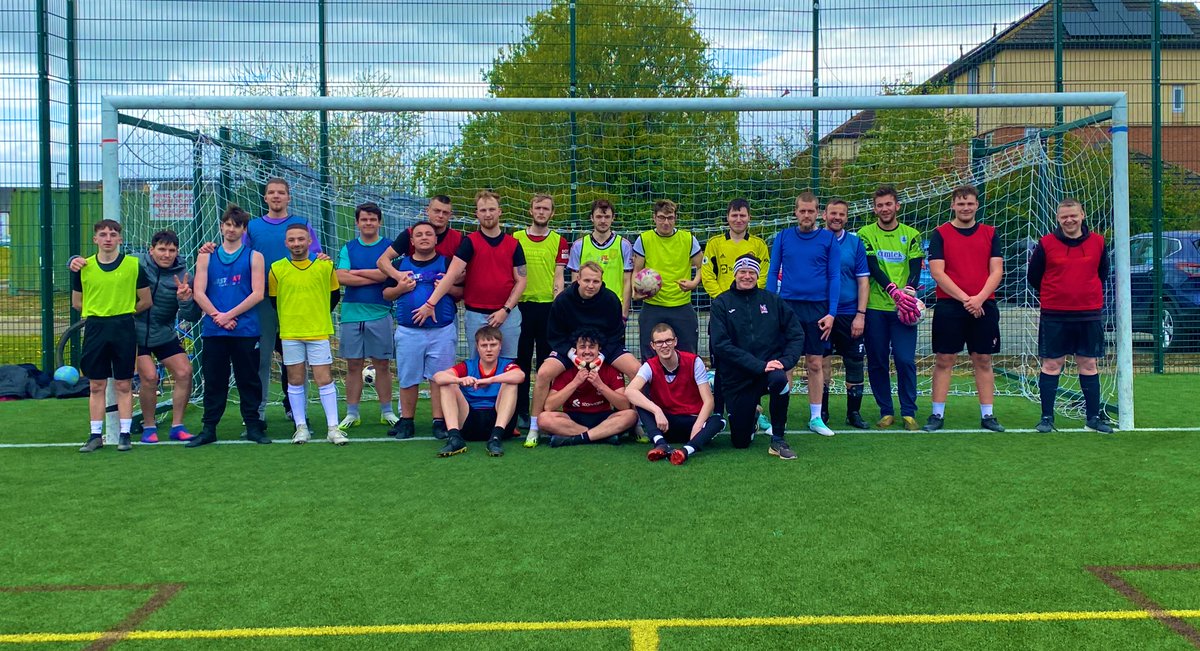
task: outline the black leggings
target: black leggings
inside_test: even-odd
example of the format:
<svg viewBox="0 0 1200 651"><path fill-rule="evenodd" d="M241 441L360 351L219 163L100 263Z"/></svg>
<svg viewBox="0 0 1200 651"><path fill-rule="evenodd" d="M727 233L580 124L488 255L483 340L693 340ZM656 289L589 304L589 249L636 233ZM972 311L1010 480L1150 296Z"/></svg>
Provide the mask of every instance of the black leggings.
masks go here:
<svg viewBox="0 0 1200 651"><path fill-rule="evenodd" d="M241 414L247 429L263 426L258 414L263 389L259 375L258 337L238 337L210 336L203 338L202 370L204 383L203 402L204 411L202 421L204 428L214 432L225 411L229 390L229 380L231 367L239 393Z"/></svg>
<svg viewBox="0 0 1200 651"><path fill-rule="evenodd" d="M752 436L756 428L757 410L761 397L765 394L769 396L768 411L773 430L773 435L783 437L786 428L787 414L790 402L790 392L784 392L787 388L787 379L784 370L768 372L752 385L726 390L726 402L728 409L730 430L733 446L737 448L747 448L750 444Z"/></svg>

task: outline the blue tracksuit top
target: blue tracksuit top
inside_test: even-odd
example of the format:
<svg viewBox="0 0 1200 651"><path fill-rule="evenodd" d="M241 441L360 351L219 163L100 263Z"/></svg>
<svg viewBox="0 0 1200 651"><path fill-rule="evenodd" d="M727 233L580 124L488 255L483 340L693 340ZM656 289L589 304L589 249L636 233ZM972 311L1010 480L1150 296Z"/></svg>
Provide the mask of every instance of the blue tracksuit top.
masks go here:
<svg viewBox="0 0 1200 651"><path fill-rule="evenodd" d="M796 226L778 233L772 244L771 260L767 280L767 290L778 294L785 300L824 302L828 307L827 314L836 315L839 301L841 268L840 245L830 231L820 228L808 233L802 233Z"/></svg>

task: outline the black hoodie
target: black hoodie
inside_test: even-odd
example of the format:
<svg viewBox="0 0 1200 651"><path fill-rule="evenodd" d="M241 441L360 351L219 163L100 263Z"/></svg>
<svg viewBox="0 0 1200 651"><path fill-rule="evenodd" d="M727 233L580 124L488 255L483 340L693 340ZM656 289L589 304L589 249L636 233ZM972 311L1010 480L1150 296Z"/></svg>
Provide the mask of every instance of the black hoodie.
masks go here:
<svg viewBox="0 0 1200 651"><path fill-rule="evenodd" d="M736 284L712 301L709 326L710 348L714 354L723 387L733 391L765 378L765 366L768 361L777 360L781 362L785 370L793 368L803 356L804 331L794 312L775 294L756 287L749 290L736 289Z"/></svg>
<svg viewBox="0 0 1200 651"><path fill-rule="evenodd" d="M600 348L604 350L615 344L623 345L625 336L625 325L622 316L622 303L615 293L606 287L602 287L597 295L589 299L580 296L578 282L573 282L555 298L551 306L546 326L547 340L554 351L567 351L575 345L573 337L576 331L583 327L593 328L599 332L604 339Z"/></svg>

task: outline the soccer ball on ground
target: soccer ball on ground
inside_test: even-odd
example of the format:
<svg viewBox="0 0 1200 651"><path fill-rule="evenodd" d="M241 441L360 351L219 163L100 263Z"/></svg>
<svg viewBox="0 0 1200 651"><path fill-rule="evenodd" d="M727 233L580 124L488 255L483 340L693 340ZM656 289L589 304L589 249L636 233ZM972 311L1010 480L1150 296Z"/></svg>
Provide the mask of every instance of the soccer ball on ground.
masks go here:
<svg viewBox="0 0 1200 651"><path fill-rule="evenodd" d="M640 293L647 297L655 295L662 288L662 277L658 272L650 268L644 268L635 275L633 279L633 287Z"/></svg>
<svg viewBox="0 0 1200 651"><path fill-rule="evenodd" d="M80 379L80 372L75 368L69 365L65 365L57 368L53 375L54 379L69 384L76 384Z"/></svg>
<svg viewBox="0 0 1200 651"><path fill-rule="evenodd" d="M373 365L367 364L362 371L362 377L364 385L369 386L374 386L376 378L376 371Z"/></svg>

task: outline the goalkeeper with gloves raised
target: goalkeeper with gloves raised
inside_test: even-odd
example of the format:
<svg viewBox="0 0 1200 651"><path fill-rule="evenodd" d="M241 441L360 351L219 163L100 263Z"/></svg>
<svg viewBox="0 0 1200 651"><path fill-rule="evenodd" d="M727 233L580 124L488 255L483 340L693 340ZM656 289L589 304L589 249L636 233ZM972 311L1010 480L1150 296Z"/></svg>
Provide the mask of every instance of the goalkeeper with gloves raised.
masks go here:
<svg viewBox="0 0 1200 651"><path fill-rule="evenodd" d="M897 216L901 208L895 188L884 184L875 191L873 207L877 222L863 227L857 234L864 244L871 279L866 318L866 343L868 362L868 377L872 393L880 411L880 418L876 425L877 429L887 429L895 424L888 359L890 354L895 364L903 427L911 432L920 428L916 420L916 375L915 354L917 334L916 324L921 315L915 294L924 253L919 231L899 222Z"/></svg>

